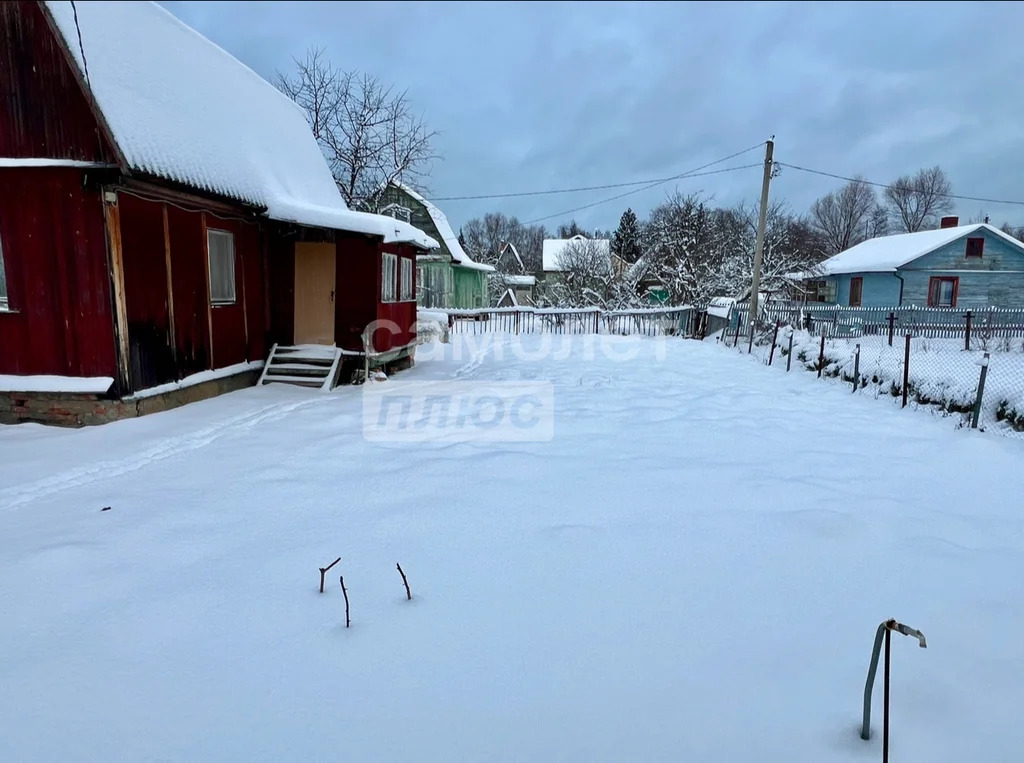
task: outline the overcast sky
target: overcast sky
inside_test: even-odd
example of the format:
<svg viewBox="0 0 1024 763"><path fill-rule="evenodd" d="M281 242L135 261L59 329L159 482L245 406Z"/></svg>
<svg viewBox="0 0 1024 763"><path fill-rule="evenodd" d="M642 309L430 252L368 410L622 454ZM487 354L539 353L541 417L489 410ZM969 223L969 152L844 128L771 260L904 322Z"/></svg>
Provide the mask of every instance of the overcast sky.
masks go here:
<svg viewBox="0 0 1024 763"><path fill-rule="evenodd" d="M163 2L172 12L269 79L311 46L322 46L337 67L368 72L409 91L413 103L440 134L429 190L434 197L552 189L658 178L680 174L776 135L776 159L796 165L883 181L938 163L950 174L956 194L1024 201L1024 102L1019 93L1024 64L1021 43L1024 3L637 3ZM585 227L613 228L627 204L643 215L678 184L671 183L569 215L558 214L623 192L610 190L508 200L441 202L456 226L487 211L503 211L527 221L555 214L548 227L574 216ZM704 191L722 205L758 198L760 167L678 182L680 191ZM785 168L771 191L800 212L839 182ZM964 219L987 211L996 223L1024 224L1024 207L959 201L957 210ZM758 162L764 155L752 152L719 167Z"/></svg>

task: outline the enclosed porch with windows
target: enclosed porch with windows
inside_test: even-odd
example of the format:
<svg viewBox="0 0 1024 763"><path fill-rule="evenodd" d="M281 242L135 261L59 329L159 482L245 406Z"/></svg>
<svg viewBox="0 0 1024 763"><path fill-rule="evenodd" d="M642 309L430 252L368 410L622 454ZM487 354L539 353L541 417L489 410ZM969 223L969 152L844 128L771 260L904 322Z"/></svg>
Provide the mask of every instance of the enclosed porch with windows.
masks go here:
<svg viewBox="0 0 1024 763"><path fill-rule="evenodd" d="M415 344L416 294L415 249L406 244L384 244L376 237L352 233L292 226L275 232L270 247L270 303L272 348L260 383L283 382L326 389L351 380L357 371L412 359Z"/></svg>

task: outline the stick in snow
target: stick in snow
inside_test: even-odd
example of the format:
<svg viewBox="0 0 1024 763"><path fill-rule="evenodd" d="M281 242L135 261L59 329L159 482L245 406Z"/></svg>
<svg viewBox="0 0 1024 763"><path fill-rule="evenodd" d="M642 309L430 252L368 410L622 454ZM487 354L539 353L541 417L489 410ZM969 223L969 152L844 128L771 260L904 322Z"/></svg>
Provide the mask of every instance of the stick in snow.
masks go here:
<svg viewBox="0 0 1024 763"><path fill-rule="evenodd" d="M346 589L344 585L344 581L343 576L340 576L340 584L342 589L345 602L346 624L346 628L350 628L349 602Z"/></svg>
<svg viewBox="0 0 1024 763"><path fill-rule="evenodd" d="M336 560L326 567L319 568L321 576L320 587L320 594L324 593L325 581L325 576L327 571L329 570L339 562L341 561L341 557L336 559Z"/></svg>
<svg viewBox="0 0 1024 763"><path fill-rule="evenodd" d="M400 565L396 563L397 570L398 570L401 576L406 590L407 596L407 600L411 600L411 593L407 579L405 574Z"/></svg>

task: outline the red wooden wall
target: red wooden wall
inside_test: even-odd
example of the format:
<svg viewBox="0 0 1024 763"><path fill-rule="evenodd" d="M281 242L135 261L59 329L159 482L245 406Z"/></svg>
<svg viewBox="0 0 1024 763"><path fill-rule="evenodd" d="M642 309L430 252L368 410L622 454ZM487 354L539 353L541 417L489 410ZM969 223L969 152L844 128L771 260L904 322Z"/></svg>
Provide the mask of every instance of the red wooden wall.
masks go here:
<svg viewBox="0 0 1024 763"><path fill-rule="evenodd" d="M377 319L377 306L379 298L379 278L380 262L378 246L374 240L364 237L339 234L337 241L336 279L335 340L337 345L345 349L362 351L362 332Z"/></svg>
<svg viewBox="0 0 1024 763"><path fill-rule="evenodd" d="M205 245L200 214L183 210L173 205L167 205L168 228L171 251L172 292L174 297L174 311L175 343L178 373L183 377L210 368L209 312L207 308Z"/></svg>
<svg viewBox="0 0 1024 763"><path fill-rule="evenodd" d="M129 344L129 368L132 389L140 390L178 379L177 368L170 340L166 262L162 205L119 193L118 201L120 220L125 299Z"/></svg>
<svg viewBox="0 0 1024 763"><path fill-rule="evenodd" d="M408 345L415 340L416 303L415 273L416 275L415 250L409 245L390 244L381 246L381 251L399 255L397 295L401 295L401 259L404 257L413 260L411 269L413 280L411 292L413 300L409 301L385 303L379 301L381 293L380 283L383 273L379 263L377 269L378 286L375 294L379 302L378 311L378 319L391 329L379 331L375 340L375 346L379 351Z"/></svg>
<svg viewBox="0 0 1024 763"><path fill-rule="evenodd" d="M268 342L289 345L294 342L294 238L290 236L274 235L269 239L267 270L268 277L270 328ZM340 292L336 296L340 301Z"/></svg>
<svg viewBox="0 0 1024 763"><path fill-rule="evenodd" d="M56 158L95 161L111 161L113 153L101 133L58 35L52 31L38 3L33 0L4 0L0 5L0 140L0 157Z"/></svg>
<svg viewBox="0 0 1024 763"><path fill-rule="evenodd" d="M213 368L220 368L250 360L262 359L265 354L263 267L260 232L257 225L221 218L207 213L207 227L230 231L234 234L235 250L236 301L230 305L220 305L212 307L213 335Z"/></svg>
<svg viewBox="0 0 1024 763"><path fill-rule="evenodd" d="M82 190L82 171L66 168L0 169L0 236L12 312L0 312L0 373L26 375L117 376L116 354L103 213L99 192Z"/></svg>
<svg viewBox="0 0 1024 763"><path fill-rule="evenodd" d="M345 237L340 233L337 248L337 272L336 343L345 349L362 350L362 332L371 324L376 323L373 341L375 350L384 351L407 345L415 340L416 301L385 303L381 300L382 271L381 253L385 251L413 259L413 279L415 280L415 250L407 245L384 245L365 237ZM401 293L401 266L399 265L398 293ZM415 295L415 281L412 291Z"/></svg>
<svg viewBox="0 0 1024 763"><path fill-rule="evenodd" d="M209 212L187 211L173 204L139 198L123 191L119 195L126 306L129 328L132 388L139 390L184 377L200 370L217 369L247 361L262 359L266 351L265 301L261 231L258 223L221 217ZM235 256L236 301L229 305L209 306L206 241L204 229L224 229L234 234ZM173 298L174 329L172 342L167 272L167 241L170 246L171 294ZM167 211L167 236L165 240L164 207Z"/></svg>

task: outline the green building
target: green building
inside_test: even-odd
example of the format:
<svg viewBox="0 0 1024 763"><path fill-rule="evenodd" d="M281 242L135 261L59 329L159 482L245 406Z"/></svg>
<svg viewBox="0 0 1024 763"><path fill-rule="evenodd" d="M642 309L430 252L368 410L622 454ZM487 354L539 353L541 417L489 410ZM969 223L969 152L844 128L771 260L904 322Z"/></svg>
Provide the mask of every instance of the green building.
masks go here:
<svg viewBox="0 0 1024 763"><path fill-rule="evenodd" d="M488 277L495 269L491 266L474 262L465 252L446 217L440 209L407 185L394 181L383 191L379 204L381 213L409 222L432 237L440 243L440 248L417 256L417 301L420 306L430 308L472 309L489 306Z"/></svg>

